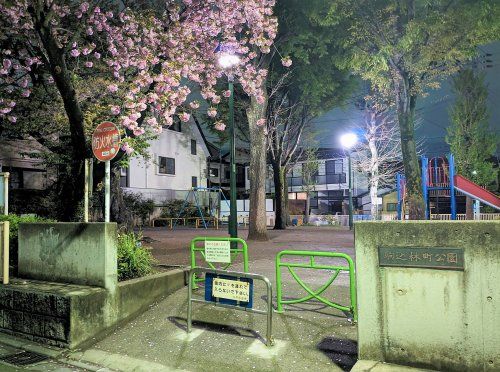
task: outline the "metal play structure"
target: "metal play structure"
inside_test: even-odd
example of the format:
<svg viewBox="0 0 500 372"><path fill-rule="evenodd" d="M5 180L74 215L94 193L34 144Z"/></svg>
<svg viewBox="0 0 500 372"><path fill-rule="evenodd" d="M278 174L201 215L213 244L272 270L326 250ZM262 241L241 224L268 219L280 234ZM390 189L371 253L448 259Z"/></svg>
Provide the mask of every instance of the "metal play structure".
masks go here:
<svg viewBox="0 0 500 372"><path fill-rule="evenodd" d="M204 187L192 187L186 195L184 202L178 215L175 219L174 228L177 224L177 221L181 219L188 204L191 203L195 205L204 228L207 229L210 218L220 220L220 208L223 201L229 206L229 203L220 187L212 187L208 188ZM204 215L203 210L204 208L206 212ZM208 213L209 218L206 217Z"/></svg>
<svg viewBox="0 0 500 372"><path fill-rule="evenodd" d="M343 253L324 251L301 251L285 250L278 253L276 257L276 275L277 309L278 312L283 312L283 304L293 304L305 302L314 299L326 305L342 311L352 320L357 321L357 313L356 290L354 262L350 256ZM321 296L337 278L341 271L349 272L350 302L350 306L341 305ZM311 289L299 276L295 270L298 268L302 268L318 270L327 270L334 273L326 283L316 290ZM307 293L304 297L296 299L284 300L282 294L281 267L286 267L294 279ZM347 266L329 265L317 264L314 259L318 257L340 258L346 261ZM308 258L309 262L305 263L291 262L283 262L282 258L287 256L302 257Z"/></svg>
<svg viewBox="0 0 500 372"><path fill-rule="evenodd" d="M424 156L421 157L421 165L422 187L425 203L425 213L426 219L431 219L431 209L434 208L438 214L443 207L450 210L451 220L457 220L457 202L456 204L457 193L471 197L475 202L475 215L479 215L480 203L490 206L500 211L500 198L494 194L455 172L454 154L450 154L446 157L435 157L430 159ZM397 216L400 221L405 215L406 200L405 179L404 175L398 173L396 179L397 197L398 201L397 210Z"/></svg>

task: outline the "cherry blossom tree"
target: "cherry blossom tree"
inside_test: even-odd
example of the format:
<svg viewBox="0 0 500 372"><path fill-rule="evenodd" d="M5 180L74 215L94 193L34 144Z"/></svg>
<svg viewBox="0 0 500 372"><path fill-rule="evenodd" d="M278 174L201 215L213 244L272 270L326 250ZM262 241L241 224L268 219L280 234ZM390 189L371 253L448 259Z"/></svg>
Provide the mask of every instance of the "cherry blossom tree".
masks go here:
<svg viewBox="0 0 500 372"><path fill-rule="evenodd" d="M73 219L83 192L83 160L90 155L86 127L91 128L100 120L110 119L120 125L123 131L122 150L129 155L133 153L135 139L148 134L161 132L163 126L171 125L176 115L183 121L189 121L191 111L199 108L199 102L189 100L191 91L195 85L203 98L214 104L220 102L220 94L215 87L224 72L217 62L218 53L238 53L241 63L231 71L241 83L245 93L259 101L263 95L262 82L267 72L253 62L258 53L268 53L276 35L277 22L272 14L273 0L198 0L138 2L127 4L102 0L68 2L60 0L13 0L0 3L0 120L15 126L18 119L16 109L20 100L29 100L33 90L39 86L54 86L61 98L67 118L71 141L71 174L63 191L66 200L64 218ZM105 92L96 92L106 104L99 114L91 115L93 123L83 108L83 98L77 90L78 82L92 76L99 76L110 81ZM224 123L219 123L218 128L224 129Z"/></svg>

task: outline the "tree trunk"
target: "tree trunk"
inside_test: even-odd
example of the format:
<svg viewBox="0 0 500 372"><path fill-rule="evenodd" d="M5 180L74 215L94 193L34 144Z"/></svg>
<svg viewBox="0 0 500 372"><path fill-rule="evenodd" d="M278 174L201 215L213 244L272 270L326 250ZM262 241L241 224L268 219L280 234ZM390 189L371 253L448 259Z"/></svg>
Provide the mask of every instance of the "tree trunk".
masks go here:
<svg viewBox="0 0 500 372"><path fill-rule="evenodd" d="M375 133L370 139L368 144L370 151L371 155L370 162L370 175L369 184L371 207L371 215L373 220L378 220L378 194L379 172L379 156L376 144L375 137L376 133Z"/></svg>
<svg viewBox="0 0 500 372"><path fill-rule="evenodd" d="M408 205L409 220L418 220L425 219L425 206L422 188L421 174L416 149L416 144L414 136L414 120L416 101L417 96L410 94L413 88L411 78L402 78L396 82L396 93L398 118L401 140L401 146L406 184L406 198Z"/></svg>
<svg viewBox="0 0 500 372"><path fill-rule="evenodd" d="M306 224L310 223L309 222L310 216L310 194L308 191L306 194L306 203L305 210L304 219L303 223Z"/></svg>
<svg viewBox="0 0 500 372"><path fill-rule="evenodd" d="M249 170L250 186L250 203L248 240L268 240L267 229L266 200L266 193L265 186L267 174L267 139L264 126L257 126L257 120L265 117L267 101L267 96L264 104L259 104L253 96L251 99L250 105L247 111L247 116L249 125L250 139L250 166Z"/></svg>
<svg viewBox="0 0 500 372"><path fill-rule="evenodd" d="M277 162L273 161L272 163L275 192L275 224L274 229L282 230L286 229L287 221L287 201L285 195L285 169Z"/></svg>
<svg viewBox="0 0 500 372"><path fill-rule="evenodd" d="M466 219L469 220L473 220L474 218L474 201L471 197L467 196L466 197Z"/></svg>
<svg viewBox="0 0 500 372"><path fill-rule="evenodd" d="M371 211L372 219L374 220L378 220L378 191L378 180L374 179L370 180L370 191L371 207Z"/></svg>
<svg viewBox="0 0 500 372"><path fill-rule="evenodd" d="M45 9L43 3L39 1L35 5L28 8L33 19L36 31L39 35L45 49L51 73L63 101L64 107L69 121L70 129L71 146L70 175L64 178L62 183L61 194L64 198L60 219L65 220L74 220L78 218L78 210L84 195L84 160L87 154L86 140L84 130L84 118L69 71L66 64L65 57L65 50L59 46L53 35L51 28L51 22L47 18L47 12L52 11L49 9Z"/></svg>

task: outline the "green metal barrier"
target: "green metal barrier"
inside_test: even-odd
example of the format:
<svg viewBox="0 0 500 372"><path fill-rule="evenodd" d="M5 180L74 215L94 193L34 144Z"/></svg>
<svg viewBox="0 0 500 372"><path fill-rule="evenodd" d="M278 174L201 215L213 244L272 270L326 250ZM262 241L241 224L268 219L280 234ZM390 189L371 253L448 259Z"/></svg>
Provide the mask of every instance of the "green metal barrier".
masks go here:
<svg viewBox="0 0 500 372"><path fill-rule="evenodd" d="M357 322L357 309L355 279L354 264L352 259L348 254L334 252L314 251L301 251L283 250L276 257L276 276L277 298L277 312L283 312L283 304L293 304L305 302L314 298L328 306L338 309L352 316L353 320ZM349 271L350 293L350 306L344 306L330 301L320 295L335 281L341 271ZM315 291L308 287L295 271L296 268L306 268L320 270L333 270L334 272L331 278L325 284ZM287 267L290 273L297 283L309 294L304 297L290 300L282 300L281 267ZM347 260L348 266L319 265L315 263L315 257L320 257L341 258ZM301 263L281 262L282 256L292 256L309 257L309 263Z"/></svg>
<svg viewBox="0 0 500 372"><path fill-rule="evenodd" d="M196 265L196 252L199 252L210 269L217 270L226 270L233 264L235 259L241 254L243 255L243 270L245 273L249 273L248 254L248 248L247 244L243 239L227 237L196 237L191 242L190 252L191 258L191 269L202 267ZM224 264L218 269L213 263L206 261L205 251L205 247L197 247L195 243L201 242L205 242L207 241L224 241L235 242L236 249L231 244L230 254L231 262ZM204 280L193 275L193 288L196 288L196 282L200 282Z"/></svg>

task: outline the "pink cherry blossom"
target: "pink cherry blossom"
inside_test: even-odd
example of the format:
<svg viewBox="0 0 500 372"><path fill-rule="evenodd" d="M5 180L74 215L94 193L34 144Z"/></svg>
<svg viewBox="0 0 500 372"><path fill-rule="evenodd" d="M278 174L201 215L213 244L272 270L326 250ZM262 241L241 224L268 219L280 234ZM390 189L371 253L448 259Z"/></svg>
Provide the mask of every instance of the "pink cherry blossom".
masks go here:
<svg viewBox="0 0 500 372"><path fill-rule="evenodd" d="M208 116L213 118L217 116L217 110L215 108L211 107L207 110L207 114Z"/></svg>
<svg viewBox="0 0 500 372"><path fill-rule="evenodd" d="M139 130L138 117L152 115L157 119L150 118L141 123L160 133L162 125L171 125L176 114L182 119L189 120L189 114L185 112L178 113L181 107L186 107L193 85L200 91L202 97L215 105L219 103L221 95L229 98L230 92L217 92L216 85L225 72L217 62L219 50L237 52L241 61L232 72L246 94L263 102L263 84L268 70L260 68L256 59L260 53L268 53L277 32L277 19L271 15L275 0L183 0L183 5L168 1L165 9L171 17L155 16L161 12L148 14L135 12L127 8L112 8L118 12L113 14L105 1L102 9L87 1L61 2L47 0L53 11L50 23L52 27L51 35L61 50L69 52L62 55L75 78L88 79L88 69L99 67L99 76L114 81L103 94L116 101L115 107L109 107L113 115L121 115L119 122L136 135L142 135L144 128ZM46 61L45 47L40 41L38 27L28 9L29 2L22 0L0 2L0 22L5 42L0 47L0 58L2 65L0 71L0 97L28 97L31 92L29 88L41 80L52 81L56 78ZM14 79L11 69L16 69L15 76L26 76L28 83L22 83ZM217 110L213 106L206 112L210 117L217 117ZM188 104L191 109L200 108L199 103L195 101ZM82 55L86 56L86 61L80 63L74 59ZM22 49L18 45L31 45L30 52ZM6 101L0 101L0 109L6 107ZM16 45L9 45L10 41L15 41Z"/></svg>
<svg viewBox="0 0 500 372"><path fill-rule="evenodd" d="M291 61L290 57L285 57L281 59L281 61L282 65L286 67L290 67L292 64L292 59Z"/></svg>
<svg viewBox="0 0 500 372"><path fill-rule="evenodd" d="M153 117L148 119L147 118L146 122L148 125L153 126L157 126L158 124L157 119Z"/></svg>
<svg viewBox="0 0 500 372"><path fill-rule="evenodd" d="M229 90L227 90L223 92L223 96L227 98L229 98L231 95L231 91Z"/></svg>
<svg viewBox="0 0 500 372"><path fill-rule="evenodd" d="M218 121L214 123L214 128L219 131L224 131L226 127L226 126L222 121Z"/></svg>
<svg viewBox="0 0 500 372"><path fill-rule="evenodd" d="M262 118L260 119L258 119L256 123L257 126L262 126L266 124L266 119Z"/></svg>
<svg viewBox="0 0 500 372"><path fill-rule="evenodd" d="M131 155L134 151L134 149L130 146L128 142L123 142L121 146L121 148L127 155Z"/></svg>
<svg viewBox="0 0 500 372"><path fill-rule="evenodd" d="M190 114L185 112L179 115L181 121L184 122L188 122L190 118Z"/></svg>
<svg viewBox="0 0 500 372"><path fill-rule="evenodd" d="M15 116L8 116L7 120L8 119L11 123L16 123L17 121L17 117Z"/></svg>

